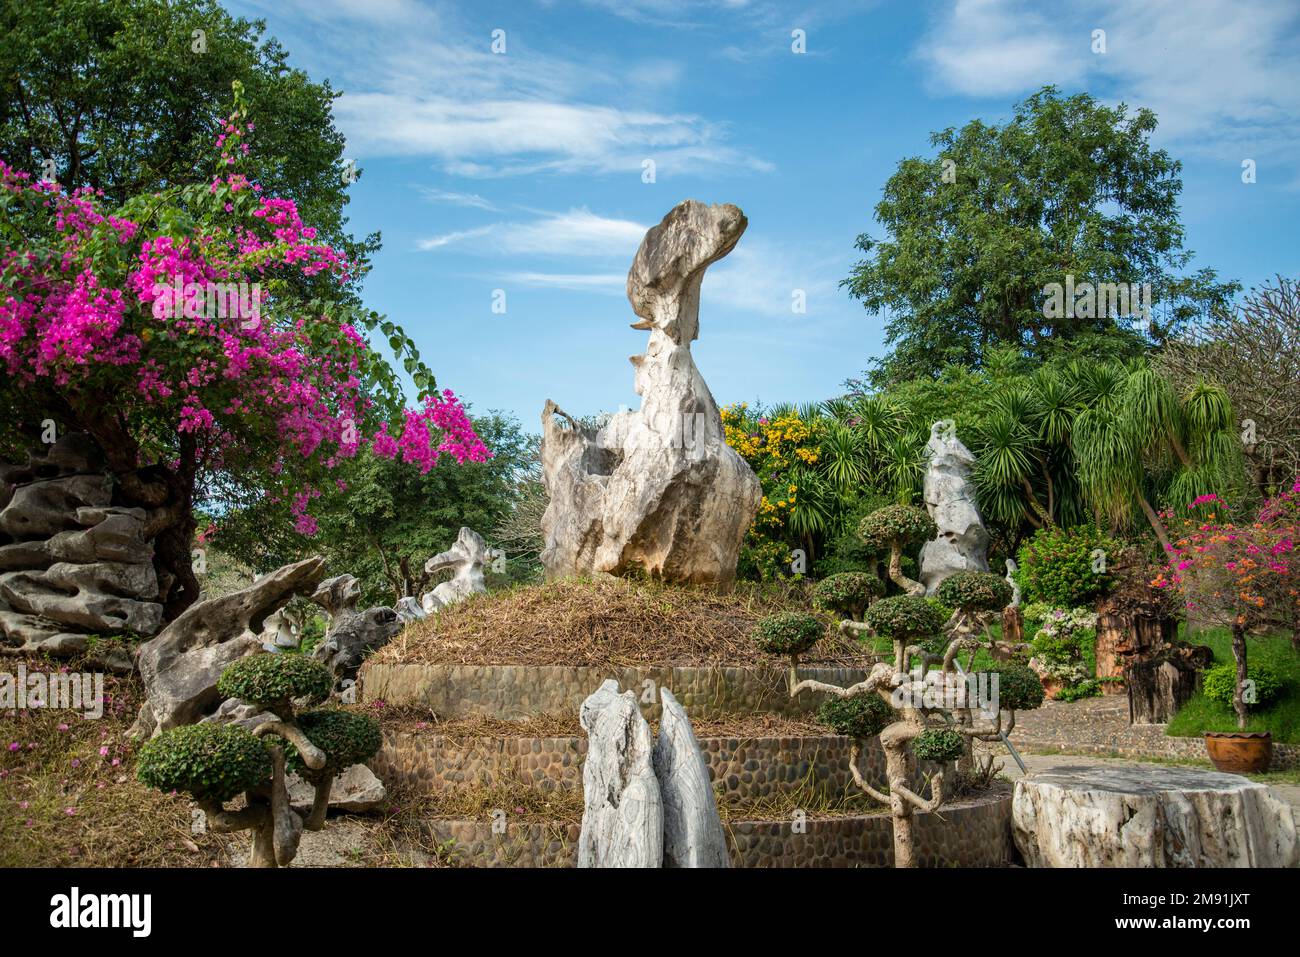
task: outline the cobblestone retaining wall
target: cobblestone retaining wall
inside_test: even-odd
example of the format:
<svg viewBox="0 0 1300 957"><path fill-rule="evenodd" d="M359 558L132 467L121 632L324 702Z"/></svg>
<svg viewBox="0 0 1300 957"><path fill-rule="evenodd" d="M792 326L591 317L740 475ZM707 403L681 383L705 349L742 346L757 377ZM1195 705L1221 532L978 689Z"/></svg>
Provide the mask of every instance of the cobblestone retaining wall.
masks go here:
<svg viewBox="0 0 1300 957"><path fill-rule="evenodd" d="M607 679L615 678L623 689L649 689L642 712L650 721L660 717L658 687L667 687L693 719L712 718L738 713L757 712L794 716L811 713L827 696L806 690L793 699L789 696L787 670L776 666L589 667L513 665L445 665L370 663L362 667L360 701L381 700L391 705L427 707L443 719L485 716L518 721L539 714L577 713L581 703ZM855 668L800 667L799 675L846 687L864 679L867 672Z"/></svg>
<svg viewBox="0 0 1300 957"><path fill-rule="evenodd" d="M387 785L402 784L426 793L479 786L491 787L520 781L543 791L559 790L582 791L581 765L588 745L585 737L450 738L430 733L385 732L383 748L368 764ZM706 737L698 739L716 793L722 801L752 800L799 792L812 786L831 796L855 789L849 769L851 738L828 734L824 736L743 738ZM858 766L868 780L882 788L885 781L884 756L876 737L865 739ZM914 789L924 785L923 772L934 770L927 765L913 782Z"/></svg>
<svg viewBox="0 0 1300 957"><path fill-rule="evenodd" d="M733 867L893 867L892 820L887 813L877 815L807 820L799 832L791 821L737 821L726 825ZM941 808L942 821L934 814L917 814L915 828L919 863L925 867L1004 867L1011 859L1011 790L1005 789L973 802L960 802ZM448 856L462 865L485 867L573 867L576 861L579 826L575 824L506 824L505 833L494 833L491 821L433 819L424 823L431 838L440 845L449 843Z"/></svg>

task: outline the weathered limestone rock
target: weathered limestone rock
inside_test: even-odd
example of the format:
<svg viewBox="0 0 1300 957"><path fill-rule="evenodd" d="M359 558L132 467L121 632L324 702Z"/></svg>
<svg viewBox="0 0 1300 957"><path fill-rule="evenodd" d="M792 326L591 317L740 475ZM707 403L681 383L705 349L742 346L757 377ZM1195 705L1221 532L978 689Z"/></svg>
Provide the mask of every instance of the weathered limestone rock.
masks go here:
<svg viewBox="0 0 1300 957"><path fill-rule="evenodd" d="M449 569L453 569L453 578L441 583L422 597L421 610L427 615L476 593L485 593L487 589L483 569L490 556L490 551L481 535L467 527L462 527L455 543L449 549L430 558L425 564L425 573L433 574Z"/></svg>
<svg viewBox="0 0 1300 957"><path fill-rule="evenodd" d="M387 792L383 784L365 764L357 764L332 779L328 803L329 809L353 813L366 813L382 807L387 798ZM291 806L306 818L313 805L316 787L293 773L289 773L286 778Z"/></svg>
<svg viewBox="0 0 1300 957"><path fill-rule="evenodd" d="M618 682L610 679L582 703L579 720L588 736L588 750L583 769L585 805L578 847L578 867L658 867L662 866L664 814L659 784L652 764L651 729L641 714L634 692L618 693Z"/></svg>
<svg viewBox="0 0 1300 957"><path fill-rule="evenodd" d="M987 556L988 535L978 510L972 472L975 458L957 437L950 420L933 423L927 449L929 462L923 488L925 504L938 529L936 540L923 544L920 556L920 581L926 586L926 595L934 595L941 583L953 573L966 570L988 571Z"/></svg>
<svg viewBox="0 0 1300 957"><path fill-rule="evenodd" d="M1291 867L1300 862L1300 850L1292 807L1273 796L1267 786L1236 775L1194 769L1145 765L1058 767L1016 781L1013 803L1013 839L1029 867Z"/></svg>
<svg viewBox="0 0 1300 957"><path fill-rule="evenodd" d="M26 464L0 466L0 645L17 646L22 651L67 656L85 651L89 635L131 633L146 636L156 634L162 623L159 582L152 564L153 546L144 538L146 514L143 510L111 506L114 485L93 442L82 433L69 433L45 450L29 454Z"/></svg>
<svg viewBox="0 0 1300 957"><path fill-rule="evenodd" d="M312 657L328 666L334 673L337 681L354 679L366 653L385 644L400 631L403 625L393 608L377 607L358 612L355 606L361 592L357 579L348 573L323 581L310 597L332 616L324 638L312 651Z"/></svg>
<svg viewBox="0 0 1300 957"><path fill-rule="evenodd" d="M274 653L297 648L300 643L300 629L302 624L297 615L285 607L275 612L265 620L260 637L264 650Z"/></svg>
<svg viewBox="0 0 1300 957"><path fill-rule="evenodd" d="M195 723L222 704L215 685L223 669L235 659L261 651L261 633L266 619L296 595L308 593L324 576L324 560L316 556L267 574L243 590L194 604L155 637L141 646L137 659L147 698L131 733L146 737L178 725Z"/></svg>
<svg viewBox="0 0 1300 957"><path fill-rule="evenodd" d="M542 466L549 503L541 523L545 539L542 561L548 578L602 574L621 575L637 567L668 581L727 585L733 582L740 544L762 498L758 480L740 456L727 446L718 408L691 355L690 344L698 336L700 287L706 267L731 252L748 223L735 205L708 206L689 199L674 208L646 234L628 275L627 294L638 320L632 327L651 333L645 354L632 357L641 409L616 413L600 428L579 424L548 399L543 414Z"/></svg>
<svg viewBox="0 0 1300 957"><path fill-rule="evenodd" d="M667 688L661 688L662 716L653 754L654 769L659 782L663 806L663 867L729 867L729 853L708 771L686 712Z"/></svg>
<svg viewBox="0 0 1300 957"><path fill-rule="evenodd" d="M1012 597L1008 607L1015 608L1019 608L1021 601L1021 589L1014 575L1018 570L1018 566L1015 560L1009 558L1005 560L1006 574L1005 579L1012 589Z"/></svg>

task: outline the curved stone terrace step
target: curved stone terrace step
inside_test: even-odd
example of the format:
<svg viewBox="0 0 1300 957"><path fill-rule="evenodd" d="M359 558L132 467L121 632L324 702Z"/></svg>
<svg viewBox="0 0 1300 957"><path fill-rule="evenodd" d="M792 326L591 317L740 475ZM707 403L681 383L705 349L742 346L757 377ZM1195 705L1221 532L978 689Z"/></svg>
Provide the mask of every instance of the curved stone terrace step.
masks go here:
<svg viewBox="0 0 1300 957"><path fill-rule="evenodd" d="M793 815L775 819L743 819L724 822L733 867L893 867L892 818L883 811L873 815L810 816L799 822ZM427 834L454 864L478 867L574 867L580 826L574 821L515 823L507 818L496 820L429 818L423 824ZM1011 789L1004 787L942 807L938 814L918 814L914 822L919 864L924 867L1005 867L1013 858L1011 839Z"/></svg>
<svg viewBox="0 0 1300 957"><path fill-rule="evenodd" d="M806 690L793 700L788 693L788 668L772 665L601 666L429 664L368 662L361 669L359 701L427 708L445 720L481 716L518 721L542 714L577 714L581 703L608 678L616 679L623 689L642 689L643 713L649 721L660 716L658 687L667 687L694 720L738 713L766 713L794 716L812 714L827 695ZM867 676L863 668L810 666L799 668L799 676L847 687Z"/></svg>

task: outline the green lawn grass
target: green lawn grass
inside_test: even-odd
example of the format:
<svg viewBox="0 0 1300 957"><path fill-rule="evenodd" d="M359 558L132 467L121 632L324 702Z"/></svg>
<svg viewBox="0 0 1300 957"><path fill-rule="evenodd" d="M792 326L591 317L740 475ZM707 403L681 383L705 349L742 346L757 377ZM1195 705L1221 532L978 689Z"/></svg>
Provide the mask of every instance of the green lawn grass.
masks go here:
<svg viewBox="0 0 1300 957"><path fill-rule="evenodd" d="M1285 743L1300 743L1300 657L1285 636L1252 638L1248 642L1247 661L1265 663L1277 670L1284 680L1280 695L1274 702L1249 713L1247 731L1270 731L1275 741ZM1209 700L1198 691L1169 723L1166 732L1169 736L1194 737L1209 731L1237 731L1235 714L1230 708ZM1216 664L1233 662L1230 633L1225 629L1212 629L1179 636L1192 643L1206 645L1213 650Z"/></svg>

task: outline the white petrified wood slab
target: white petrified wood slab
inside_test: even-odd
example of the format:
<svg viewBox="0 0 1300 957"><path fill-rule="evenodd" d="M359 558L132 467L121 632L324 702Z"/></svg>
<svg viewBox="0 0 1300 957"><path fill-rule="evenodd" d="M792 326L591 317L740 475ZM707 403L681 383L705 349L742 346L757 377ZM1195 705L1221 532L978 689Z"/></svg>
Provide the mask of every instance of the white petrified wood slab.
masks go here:
<svg viewBox="0 0 1300 957"><path fill-rule="evenodd" d="M1195 769L1147 765L1065 766L1039 772L1016 782L1013 805L1014 840L1029 867L1290 867L1300 863L1300 849L1292 807L1275 797L1266 786L1237 775Z"/></svg>
<svg viewBox="0 0 1300 957"><path fill-rule="evenodd" d="M664 867L715 868L729 866L728 850L707 768L686 712L667 688L661 688L662 716L653 754L653 763L662 794L664 827L663 848Z"/></svg>
<svg viewBox="0 0 1300 957"><path fill-rule="evenodd" d="M581 706L580 721L588 736L588 750L583 769L584 807L578 850L578 867L629 867L658 868L662 864L664 814L659 786L652 763L653 742L649 726L641 714L636 697L631 691L619 695L617 681L607 679Z"/></svg>

